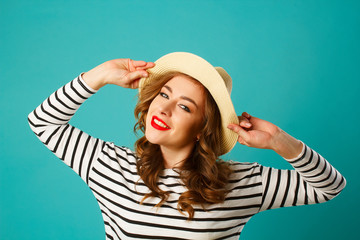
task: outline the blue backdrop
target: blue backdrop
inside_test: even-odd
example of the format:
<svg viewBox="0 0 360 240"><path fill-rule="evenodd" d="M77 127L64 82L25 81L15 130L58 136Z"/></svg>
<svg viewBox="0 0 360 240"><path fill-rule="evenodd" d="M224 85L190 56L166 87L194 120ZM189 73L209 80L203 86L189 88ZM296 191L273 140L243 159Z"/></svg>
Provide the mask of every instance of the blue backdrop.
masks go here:
<svg viewBox="0 0 360 240"><path fill-rule="evenodd" d="M51 93L78 75L110 59L119 58L153 61L170 52L185 51L200 55L214 65L224 67L233 78L234 86L232 97L238 114L244 111L273 122L292 135L302 140L325 157L346 177L348 184L342 194L333 200L324 204L271 210L256 215L245 227L241 239L307 239L348 239L357 232L359 211L356 204L360 196L357 172L359 168L359 133L360 47L360 1L287 1L214 1L139 1L122 0L105 1L75 0L39 1L0 0L0 120L0 239L104 239L104 228L100 211L95 198L82 180L68 167L47 150L31 131L27 122L27 115ZM72 120L72 124L94 136L132 147L135 139L132 129L134 122L133 112L136 91L107 85L85 103ZM290 168L289 164L269 150L250 149L239 144L224 158L239 161L256 161L268 166Z"/></svg>

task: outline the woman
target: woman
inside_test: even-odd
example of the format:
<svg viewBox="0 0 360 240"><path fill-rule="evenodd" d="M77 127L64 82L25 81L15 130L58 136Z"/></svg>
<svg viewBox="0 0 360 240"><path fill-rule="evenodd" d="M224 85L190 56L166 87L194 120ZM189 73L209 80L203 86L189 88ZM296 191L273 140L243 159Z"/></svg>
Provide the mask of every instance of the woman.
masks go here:
<svg viewBox="0 0 360 240"><path fill-rule="evenodd" d="M325 202L339 194L346 184L345 179L320 155L300 141L292 137L270 122L252 116L244 112L241 117L236 116L230 97L231 87L231 79L224 69L214 67L202 58L189 53L172 53L162 57L154 63L127 59L117 59L106 62L79 76L55 92L29 115L30 127L44 144L76 172L89 186L98 201L105 222L106 239L238 239L245 224L253 215L261 211L282 207ZM139 100L134 112L138 120L134 130L142 130L145 134L135 143L136 151L95 138L68 124L69 120L84 101L108 83L128 88L139 88ZM296 170L281 170L262 166L257 163L224 162L217 158L233 149L236 142L251 147L272 149L290 163Z"/></svg>

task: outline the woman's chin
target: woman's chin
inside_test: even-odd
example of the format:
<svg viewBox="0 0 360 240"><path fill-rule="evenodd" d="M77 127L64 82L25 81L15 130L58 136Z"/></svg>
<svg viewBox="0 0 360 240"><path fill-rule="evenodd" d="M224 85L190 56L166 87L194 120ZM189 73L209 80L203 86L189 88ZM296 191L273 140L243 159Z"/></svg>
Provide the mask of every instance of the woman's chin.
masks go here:
<svg viewBox="0 0 360 240"><path fill-rule="evenodd" d="M148 141L153 144L156 144L160 145L164 143L164 140L158 137L159 136L154 136L151 134L146 134L145 132L145 136Z"/></svg>

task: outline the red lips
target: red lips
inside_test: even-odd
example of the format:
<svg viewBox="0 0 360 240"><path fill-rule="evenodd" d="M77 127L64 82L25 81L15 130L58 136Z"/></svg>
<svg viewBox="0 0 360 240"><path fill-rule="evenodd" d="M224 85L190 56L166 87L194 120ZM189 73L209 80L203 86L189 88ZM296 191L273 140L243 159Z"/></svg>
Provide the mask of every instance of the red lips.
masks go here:
<svg viewBox="0 0 360 240"><path fill-rule="evenodd" d="M170 127L163 121L157 117L155 116L153 116L151 122L152 127L153 127L158 130L165 131L170 129ZM162 124L164 125L162 126L161 126L158 124L160 122ZM157 120L158 123L156 123ZM164 127L165 126L167 127Z"/></svg>

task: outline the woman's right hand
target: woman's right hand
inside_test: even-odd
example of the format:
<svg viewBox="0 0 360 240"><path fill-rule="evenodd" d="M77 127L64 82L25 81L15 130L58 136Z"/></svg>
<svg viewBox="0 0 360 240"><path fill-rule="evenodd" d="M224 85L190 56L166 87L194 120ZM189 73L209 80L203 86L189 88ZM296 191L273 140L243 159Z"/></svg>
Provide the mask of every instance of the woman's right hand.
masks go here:
<svg viewBox="0 0 360 240"><path fill-rule="evenodd" d="M129 59L114 59L103 63L94 68L87 72L82 75L83 80L92 88L96 91L107 84L112 84L120 86L126 88L130 88L134 89L139 87L139 80L143 77L149 76L146 70L155 66L154 62L137 61Z"/></svg>

